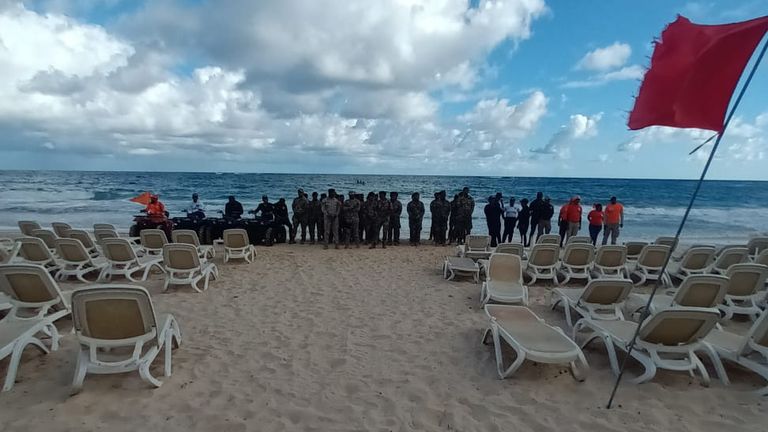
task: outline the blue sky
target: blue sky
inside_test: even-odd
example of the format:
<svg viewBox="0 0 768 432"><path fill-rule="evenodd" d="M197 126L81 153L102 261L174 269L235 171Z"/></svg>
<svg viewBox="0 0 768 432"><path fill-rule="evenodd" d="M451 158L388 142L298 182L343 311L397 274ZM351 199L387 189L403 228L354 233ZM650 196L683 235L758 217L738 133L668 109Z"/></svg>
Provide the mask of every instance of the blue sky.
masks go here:
<svg viewBox="0 0 768 432"><path fill-rule="evenodd" d="M526 0L488 1L441 0L286 2L202 1L41 0L32 2L0 2L0 133L0 169L68 169L360 173L685 178L698 176L706 152L688 156L687 152L712 134L705 131L652 128L637 133L626 130L626 117L651 53L651 42L679 13L699 23L714 24L750 19L768 13L768 0L686 2L653 0L643 2ZM768 69L763 64L744 100L712 171L712 178L768 180L765 164L768 124Z"/></svg>

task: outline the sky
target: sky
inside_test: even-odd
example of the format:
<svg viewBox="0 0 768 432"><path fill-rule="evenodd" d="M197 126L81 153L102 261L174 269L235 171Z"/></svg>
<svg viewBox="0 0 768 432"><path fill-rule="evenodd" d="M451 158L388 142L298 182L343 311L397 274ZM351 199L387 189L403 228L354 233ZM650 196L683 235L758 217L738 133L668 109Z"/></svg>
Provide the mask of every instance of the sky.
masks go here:
<svg viewBox="0 0 768 432"><path fill-rule="evenodd" d="M679 14L703 24L736 22L768 14L768 0L675 1L533 0L266 0L44 0L23 2L0 0L0 169L41 169L523 176L654 178L698 178L709 147L689 157L688 152L713 134L709 131L655 127L629 132L626 121L652 50L652 41ZM710 178L767 180L768 120L768 64L762 64L736 114L712 168Z"/></svg>

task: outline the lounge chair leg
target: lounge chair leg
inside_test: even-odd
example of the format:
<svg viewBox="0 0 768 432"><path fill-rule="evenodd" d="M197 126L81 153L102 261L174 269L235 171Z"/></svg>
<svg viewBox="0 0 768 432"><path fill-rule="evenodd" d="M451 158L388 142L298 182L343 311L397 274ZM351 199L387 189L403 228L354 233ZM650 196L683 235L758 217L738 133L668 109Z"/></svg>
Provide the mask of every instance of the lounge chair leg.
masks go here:
<svg viewBox="0 0 768 432"><path fill-rule="evenodd" d="M714 367L717 375L722 384L726 386L730 385L730 381L727 375L727 373L721 360L719 356L712 346L705 343L704 346L705 351Z"/></svg>
<svg viewBox="0 0 768 432"><path fill-rule="evenodd" d="M516 350L516 358L510 366L506 370L502 370L503 366L503 360L501 348L501 342L498 331L494 324L492 324L492 332L494 343L494 348L497 366L497 372L501 380L504 379L513 374L521 366L525 359L525 354Z"/></svg>
<svg viewBox="0 0 768 432"><path fill-rule="evenodd" d="M701 361L695 353L692 350L689 354L695 366L699 371L701 375L702 379L702 385L706 387L710 387L710 377L705 367Z"/></svg>
<svg viewBox="0 0 768 432"><path fill-rule="evenodd" d="M139 368L139 373L142 379L148 382L156 387L160 387L162 384L162 382L152 376L149 370L150 362L144 362Z"/></svg>
<svg viewBox="0 0 768 432"><path fill-rule="evenodd" d="M589 366L583 353L579 351L578 357L578 361L574 361L570 362L570 370L573 378L580 382L584 381L589 370Z"/></svg>
<svg viewBox="0 0 768 432"><path fill-rule="evenodd" d="M632 382L636 384L640 384L646 382L650 380L655 376L656 372L656 366L652 359L641 353L637 351L633 350L632 357L639 361L644 367L644 372L639 376L630 380Z"/></svg>
<svg viewBox="0 0 768 432"><path fill-rule="evenodd" d="M481 342L481 344L486 345L488 345L488 337L491 333L492 332L490 328L489 328L484 331L483 336Z"/></svg>
<svg viewBox="0 0 768 432"><path fill-rule="evenodd" d="M609 358L609 362L614 375L618 376L620 372L616 352L611 337L606 335L600 335L600 339L602 340L605 345Z"/></svg>
<svg viewBox="0 0 768 432"><path fill-rule="evenodd" d="M567 323L569 327L573 328L573 324L571 314L571 307L570 303L567 299L563 299L563 303L566 320Z"/></svg>
<svg viewBox="0 0 768 432"><path fill-rule="evenodd" d="M169 378L172 374L172 347L173 333L170 327L167 331L164 346L164 376Z"/></svg>
<svg viewBox="0 0 768 432"><path fill-rule="evenodd" d="M81 348L78 357L72 384L70 392L70 395L74 395L80 392L87 372L87 367L88 355L87 351Z"/></svg>

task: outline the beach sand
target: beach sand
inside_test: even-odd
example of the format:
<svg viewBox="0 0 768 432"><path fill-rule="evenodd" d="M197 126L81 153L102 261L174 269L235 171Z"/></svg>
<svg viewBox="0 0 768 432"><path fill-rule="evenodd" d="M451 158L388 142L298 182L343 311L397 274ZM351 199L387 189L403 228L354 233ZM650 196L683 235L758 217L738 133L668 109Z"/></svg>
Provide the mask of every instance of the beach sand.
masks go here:
<svg viewBox="0 0 768 432"><path fill-rule="evenodd" d="M119 375L88 375L82 393L68 397L77 346L68 321L62 321L63 347L45 357L30 348L24 356L14 390L0 395L0 428L4 431L161 431L395 431L414 430L437 431L537 431L554 430L585 431L756 431L765 428L767 401L746 392L763 384L758 376L727 365L733 384L726 389L715 378L708 389L684 373L660 372L654 380L641 386L624 381L612 410L604 409L614 380L605 351L597 342L585 351L592 370L584 383L574 381L565 367L527 363L510 379L498 380L492 347L479 344L487 320L478 303L479 286L467 280L444 282L438 267L443 256L455 252L453 248L399 246L386 249L322 250L320 246L280 245L259 248L256 264L222 264L220 253L216 258L222 277L201 295L184 286L161 294L162 279L156 274L145 285L151 292L157 309L175 314L183 332L182 346L173 353L173 375L159 389L151 389L134 373ZM532 309L547 321L565 327L562 311L547 308L547 287L531 287ZM156 376L163 376L159 358L153 369ZM628 374L637 375L640 366L632 364ZM0 371L4 376L7 361L1 362Z"/></svg>

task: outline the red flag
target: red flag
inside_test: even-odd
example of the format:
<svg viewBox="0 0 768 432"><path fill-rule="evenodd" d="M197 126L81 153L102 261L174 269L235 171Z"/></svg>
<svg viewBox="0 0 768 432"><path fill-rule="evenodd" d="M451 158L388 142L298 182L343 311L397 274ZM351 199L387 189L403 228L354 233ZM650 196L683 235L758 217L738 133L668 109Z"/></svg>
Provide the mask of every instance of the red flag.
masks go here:
<svg viewBox="0 0 768 432"><path fill-rule="evenodd" d="M134 202L140 204L145 205L149 204L152 194L149 192L145 192L135 197L130 199L131 202Z"/></svg>
<svg viewBox="0 0 768 432"><path fill-rule="evenodd" d="M656 45L652 56L650 69L646 72L628 122L629 129L635 130L654 125L669 126L683 128L699 128L721 132L730 99L744 69L756 47L768 29L768 16L738 23L719 25L705 25L693 24L686 17L678 16L677 20L669 25L662 33L661 40Z"/></svg>

